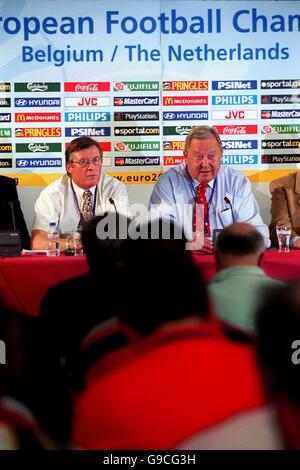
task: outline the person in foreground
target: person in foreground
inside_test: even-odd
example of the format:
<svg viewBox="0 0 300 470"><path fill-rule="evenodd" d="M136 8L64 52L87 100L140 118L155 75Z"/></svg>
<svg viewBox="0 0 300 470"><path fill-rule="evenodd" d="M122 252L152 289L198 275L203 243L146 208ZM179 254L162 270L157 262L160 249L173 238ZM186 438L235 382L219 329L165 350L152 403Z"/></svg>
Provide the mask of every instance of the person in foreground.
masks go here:
<svg viewBox="0 0 300 470"><path fill-rule="evenodd" d="M105 214L93 219L84 225L82 233L82 244L88 261L89 269L87 273L61 282L49 288L41 302L40 315L47 336L55 338L52 350L59 360L65 375L69 378L74 376L81 343L86 335L97 325L101 325L115 316L119 298L114 292L120 281L120 270L123 264L122 257L122 248L125 241L118 236L123 228L125 237L130 220L119 214L113 213ZM99 223L105 228L107 224L112 228L112 232L104 233L101 238ZM107 342L108 349L110 344Z"/></svg>
<svg viewBox="0 0 300 470"><path fill-rule="evenodd" d="M126 216L129 215L128 198L125 186L115 178L102 174L102 167L103 153L100 143L88 137L81 137L72 141L65 152L65 156L67 173L46 187L41 193L35 204L35 216L32 234L32 249L44 249L50 222L54 220L61 235L69 235L97 215L100 215L107 211L112 212L118 212ZM62 249L68 248L68 243L61 242Z"/></svg>
<svg viewBox="0 0 300 470"><path fill-rule="evenodd" d="M278 421L282 430L284 444L287 449L300 450L300 436L299 432L300 420L300 376L299 372L300 360L300 282L296 281L271 292L257 313L256 328L258 334L257 345L257 351L268 396L273 403L276 409Z"/></svg>
<svg viewBox="0 0 300 470"><path fill-rule="evenodd" d="M209 288L210 295L214 302L217 314L222 319L236 326L249 331L254 331L254 316L258 306L263 298L265 288L273 286L275 288L282 285L281 282L267 276L264 272L262 268L263 255L265 250L263 236L252 226L245 223L234 223L223 230L218 237L215 246L215 252L217 272L210 281Z"/></svg>
<svg viewBox="0 0 300 470"><path fill-rule="evenodd" d="M221 165L223 150L221 140L216 128L207 126L199 126L192 129L186 139L184 152L185 162L177 167L171 169L159 177L150 199L150 213L152 217L158 216L169 218L184 228L187 238L192 241L197 231L197 217L203 220L204 240L199 253L207 254L213 252L213 230L221 229L234 222L246 222L254 226L263 235L265 246L270 247L268 227L263 223L260 215L258 205L254 197L249 180L241 173L229 167ZM200 205L204 211L198 216Z"/></svg>
<svg viewBox="0 0 300 470"><path fill-rule="evenodd" d="M26 249L30 249L30 237L27 228L26 224L18 197L16 185L15 180L11 178L4 176L0 176L0 211L1 215L0 222L0 230L14 230L14 228L20 231L22 248Z"/></svg>
<svg viewBox="0 0 300 470"><path fill-rule="evenodd" d="M35 451L43 449L58 449L65 445L69 431L69 427L71 419L71 404L68 390L59 369L53 366L52 359L52 339L44 336L39 319L6 309L0 304L1 357L0 374L0 450L13 450L18 449ZM5 351L2 345L5 344Z"/></svg>
<svg viewBox="0 0 300 470"><path fill-rule="evenodd" d="M290 247L300 249L300 172L297 171L286 176L276 179L270 183L271 203L271 220L269 228L270 228L271 241L274 246L278 246L278 243L276 233L276 225L286 225L292 228L290 243Z"/></svg>
<svg viewBox="0 0 300 470"><path fill-rule="evenodd" d="M256 366L254 352L249 344L234 342L226 338L218 328L218 323L209 317L207 289L192 261L190 252L185 249L185 239L162 239L138 239L125 241L125 271L118 292L123 301L117 315L121 322L135 331L139 336L131 345L115 351L111 366L88 383L75 404L72 438L75 445L88 449L221 449L280 448L280 443L276 431L272 428L273 418L267 407ZM152 233L163 233L156 230Z"/></svg>

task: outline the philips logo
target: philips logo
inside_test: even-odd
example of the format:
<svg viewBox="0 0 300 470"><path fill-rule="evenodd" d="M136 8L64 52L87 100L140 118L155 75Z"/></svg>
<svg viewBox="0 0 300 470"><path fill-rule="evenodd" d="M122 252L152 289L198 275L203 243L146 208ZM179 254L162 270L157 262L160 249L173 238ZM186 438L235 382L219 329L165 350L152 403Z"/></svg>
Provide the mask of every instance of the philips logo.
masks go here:
<svg viewBox="0 0 300 470"><path fill-rule="evenodd" d="M222 160L222 164L229 165L240 165L257 164L258 162L258 156L256 155L223 155Z"/></svg>
<svg viewBox="0 0 300 470"><path fill-rule="evenodd" d="M62 160L61 158L53 159L44 158L42 159L16 159L16 167L18 168L22 168L31 167L29 168L36 167L61 167L62 165Z"/></svg>
<svg viewBox="0 0 300 470"><path fill-rule="evenodd" d="M215 95L213 96L212 97L212 105L248 105L257 104L257 96L255 95Z"/></svg>
<svg viewBox="0 0 300 470"><path fill-rule="evenodd" d="M108 112L82 112L78 111L80 112L65 112L64 117L65 115L65 121L68 122L99 122L110 121L110 113Z"/></svg>
<svg viewBox="0 0 300 470"><path fill-rule="evenodd" d="M245 90L252 89L257 89L257 81L255 80L243 80L237 81L239 80L236 80L232 81L212 81L212 89L215 90L232 90L241 89Z"/></svg>

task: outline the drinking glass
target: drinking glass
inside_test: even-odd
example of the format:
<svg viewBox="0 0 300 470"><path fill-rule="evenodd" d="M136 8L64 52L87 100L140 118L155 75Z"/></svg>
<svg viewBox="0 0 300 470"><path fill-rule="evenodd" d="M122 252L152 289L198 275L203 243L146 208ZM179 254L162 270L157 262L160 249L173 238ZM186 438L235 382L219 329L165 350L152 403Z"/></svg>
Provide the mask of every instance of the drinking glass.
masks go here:
<svg viewBox="0 0 300 470"><path fill-rule="evenodd" d="M276 227L276 231L278 243L278 251L284 253L286 253L290 251L289 246L291 234L291 227L286 225L277 225Z"/></svg>
<svg viewBox="0 0 300 470"><path fill-rule="evenodd" d="M83 256L84 254L81 238L81 232L77 231L74 231L72 237L72 243L74 252L74 256Z"/></svg>

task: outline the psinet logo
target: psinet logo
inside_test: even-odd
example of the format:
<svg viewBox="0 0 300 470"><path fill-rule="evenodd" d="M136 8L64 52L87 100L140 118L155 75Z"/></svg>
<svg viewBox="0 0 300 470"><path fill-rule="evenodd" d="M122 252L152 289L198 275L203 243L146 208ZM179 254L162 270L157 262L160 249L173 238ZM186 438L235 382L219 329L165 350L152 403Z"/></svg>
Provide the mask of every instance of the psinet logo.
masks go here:
<svg viewBox="0 0 300 470"><path fill-rule="evenodd" d="M47 91L48 89L48 85L44 83L28 83L27 85L27 89L32 92L40 92Z"/></svg>

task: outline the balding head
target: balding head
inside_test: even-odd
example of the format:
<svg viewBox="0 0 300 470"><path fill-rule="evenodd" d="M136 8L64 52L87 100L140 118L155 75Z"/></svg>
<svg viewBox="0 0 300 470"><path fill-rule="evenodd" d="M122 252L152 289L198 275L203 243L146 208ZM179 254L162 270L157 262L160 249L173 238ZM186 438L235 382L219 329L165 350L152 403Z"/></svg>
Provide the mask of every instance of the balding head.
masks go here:
<svg viewBox="0 0 300 470"><path fill-rule="evenodd" d="M215 245L218 270L227 268L227 267L239 265L260 265L261 263L262 256L265 250L263 237L252 225L245 223L234 223L225 228L220 234L216 242L216 247Z"/></svg>

